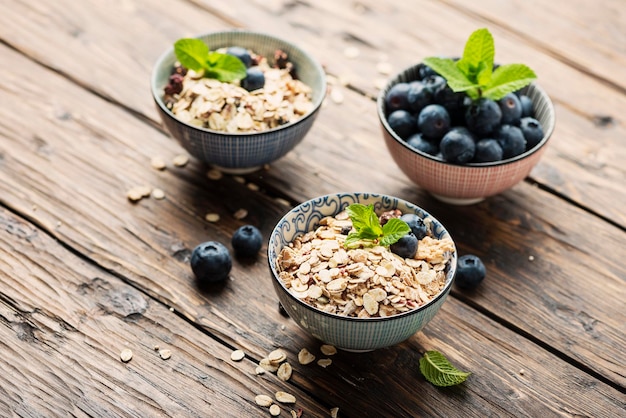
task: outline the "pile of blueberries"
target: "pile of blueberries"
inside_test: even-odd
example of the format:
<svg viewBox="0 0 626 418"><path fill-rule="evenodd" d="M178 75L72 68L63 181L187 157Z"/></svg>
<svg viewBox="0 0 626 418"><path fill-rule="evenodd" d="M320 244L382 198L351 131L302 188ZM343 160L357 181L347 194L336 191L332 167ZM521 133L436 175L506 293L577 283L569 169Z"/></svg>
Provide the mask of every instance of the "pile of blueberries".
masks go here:
<svg viewBox="0 0 626 418"><path fill-rule="evenodd" d="M544 137L542 125L534 116L532 100L520 90L509 94L497 101L485 98L472 100L463 92L453 92L447 84L446 80L422 62L417 68L418 80L398 83L391 87L385 95L386 115L387 121L392 130L412 147L446 162L458 164L494 162L511 158L521 154L535 147Z"/></svg>

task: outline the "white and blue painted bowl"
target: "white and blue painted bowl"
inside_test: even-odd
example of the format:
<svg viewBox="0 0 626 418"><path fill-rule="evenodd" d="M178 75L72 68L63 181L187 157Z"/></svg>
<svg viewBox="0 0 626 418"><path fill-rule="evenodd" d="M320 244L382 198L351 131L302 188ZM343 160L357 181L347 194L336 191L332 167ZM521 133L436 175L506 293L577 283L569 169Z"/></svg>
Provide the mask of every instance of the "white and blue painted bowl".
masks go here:
<svg viewBox="0 0 626 418"><path fill-rule="evenodd" d="M388 317L376 318L356 318L327 313L312 306L297 298L285 287L279 276L276 266L277 258L281 250L298 236L315 229L323 217L336 215L352 203L373 204L377 214L397 208L404 213L413 213L423 218L432 218L432 235L439 239L450 236L442 224L421 208L404 200L387 195L370 193L337 193L314 198L295 207L280 220L272 232L268 244L268 257L269 267L273 277L273 285L281 304L292 319L304 330L323 342L347 351L362 352L395 345L409 338L420 330L431 320L441 307L450 291L455 274L457 262L457 255L455 250L446 273L447 280L444 288L439 295L426 304L410 311Z"/></svg>
<svg viewBox="0 0 626 418"><path fill-rule="evenodd" d="M163 100L163 89L167 84L176 59L173 46L166 51L156 62L151 79L151 88L156 107L168 131L192 155L202 161L228 172L241 174L256 171L264 165L281 158L301 142L310 129L318 113L326 93L326 76L322 66L310 55L292 43L266 34L242 30L231 30L205 34L197 37L207 43L211 50L232 46L241 46L266 57L271 64L276 50L280 49L287 53L290 61L294 64L299 79L312 88L313 107L309 113L296 121L263 132L247 133L227 133L194 126L181 121L167 108Z"/></svg>

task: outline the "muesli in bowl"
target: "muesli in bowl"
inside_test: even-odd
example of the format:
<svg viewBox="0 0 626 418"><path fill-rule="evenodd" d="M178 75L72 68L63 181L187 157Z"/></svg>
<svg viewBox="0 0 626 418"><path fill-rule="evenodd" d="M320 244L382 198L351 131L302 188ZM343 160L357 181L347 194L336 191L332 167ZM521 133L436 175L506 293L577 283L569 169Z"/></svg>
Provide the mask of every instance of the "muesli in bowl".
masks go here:
<svg viewBox="0 0 626 418"><path fill-rule="evenodd" d="M268 248L269 261L275 290L284 309L300 327L324 342L349 351L367 351L396 344L408 338L424 327L439 309L450 290L456 267L457 254L453 240L443 226L433 217L422 209L406 201L390 196L366 193L341 193L315 198L298 206L284 216L272 232ZM408 224L400 219L408 219Z"/></svg>

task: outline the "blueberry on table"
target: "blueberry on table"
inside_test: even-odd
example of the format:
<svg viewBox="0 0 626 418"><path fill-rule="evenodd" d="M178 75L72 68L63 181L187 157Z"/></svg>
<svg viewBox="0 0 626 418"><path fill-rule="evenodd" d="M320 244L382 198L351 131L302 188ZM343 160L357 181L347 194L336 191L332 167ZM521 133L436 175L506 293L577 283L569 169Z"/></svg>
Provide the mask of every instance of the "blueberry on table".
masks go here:
<svg viewBox="0 0 626 418"><path fill-rule="evenodd" d="M521 102L517 95L513 93L509 93L504 97L497 101L502 113L501 124L518 125L522 116L522 107Z"/></svg>
<svg viewBox="0 0 626 418"><path fill-rule="evenodd" d="M248 50L242 47L236 46L231 47L227 48L226 53L230 55L234 56L238 58L243 62L246 67L250 67L252 62L252 59L250 54Z"/></svg>
<svg viewBox="0 0 626 418"><path fill-rule="evenodd" d="M432 94L430 90L426 89L423 83L419 81L414 81L409 84L409 90L407 95L408 107L413 113L418 114L425 107L430 104L432 104L433 98Z"/></svg>
<svg viewBox="0 0 626 418"><path fill-rule="evenodd" d="M471 161L477 163L490 162L502 160L503 155L503 151L501 145L497 140L489 138L485 138L477 142L475 152L474 159Z"/></svg>
<svg viewBox="0 0 626 418"><path fill-rule="evenodd" d="M412 134L416 132L417 128L415 121L415 119L412 114L405 110L394 110L388 117L387 120L389 125L394 132L403 139L409 138Z"/></svg>
<svg viewBox="0 0 626 418"><path fill-rule="evenodd" d="M389 89L385 96L385 101L387 112L392 112L400 109L405 110L409 110L408 96L410 88L410 84L401 82L394 85Z"/></svg>
<svg viewBox="0 0 626 418"><path fill-rule="evenodd" d="M465 122L468 129L480 137L484 137L490 134L501 124L502 112L499 105L494 100L482 98L471 103L468 107L465 113Z"/></svg>
<svg viewBox="0 0 626 418"><path fill-rule="evenodd" d="M231 240L231 244L236 255L243 257L253 257L258 253L262 246L262 235L258 228L252 225L244 225L237 229L234 233Z"/></svg>
<svg viewBox="0 0 626 418"><path fill-rule="evenodd" d="M460 164L464 164L469 162L474 158L476 145L472 134L466 128L454 128L445 134L440 143L440 148L442 155L444 161Z"/></svg>
<svg viewBox="0 0 626 418"><path fill-rule="evenodd" d="M520 95L519 98L521 105L522 109L522 113L521 117L530 117L534 115L533 106L532 100L531 100L529 96L525 95Z"/></svg>
<svg viewBox="0 0 626 418"><path fill-rule="evenodd" d="M246 76L241 82L241 86L248 91L252 91L260 89L264 87L265 81L265 77L263 72L259 68L255 67L251 67L246 70Z"/></svg>
<svg viewBox="0 0 626 418"><path fill-rule="evenodd" d="M440 140L450 128L450 117L447 110L442 105L432 104L423 108L421 112L419 113L417 123L418 128L426 138L433 140Z"/></svg>
<svg viewBox="0 0 626 418"><path fill-rule="evenodd" d="M464 255L458 258L455 281L457 285L462 288L469 289L473 288L482 282L486 275L486 269L482 261L478 256L472 255Z"/></svg>
<svg viewBox="0 0 626 418"><path fill-rule="evenodd" d="M193 249L190 263L193 272L197 279L203 282L217 282L225 280L228 276L232 267L232 261L228 249L221 243L213 241L209 241L198 245Z"/></svg>
<svg viewBox="0 0 626 418"><path fill-rule="evenodd" d="M413 258L417 251L418 244L418 240L416 236L411 232L410 232L401 238L395 243L391 244L389 248L391 252L403 258Z"/></svg>
<svg viewBox="0 0 626 418"><path fill-rule="evenodd" d="M428 235L428 228L421 218L417 215L408 213L401 216L400 219L408 224L414 236L419 240L423 239L424 237Z"/></svg>
<svg viewBox="0 0 626 418"><path fill-rule="evenodd" d="M520 128L526 141L526 149L528 150L533 148L543 139L544 135L541 123L537 120L531 117L523 117L520 122Z"/></svg>
<svg viewBox="0 0 626 418"><path fill-rule="evenodd" d="M494 133L494 137L501 145L503 152L503 159L511 158L523 153L526 149L526 139L525 139L521 129L516 126L508 125L501 125Z"/></svg>
<svg viewBox="0 0 626 418"><path fill-rule="evenodd" d="M425 138L422 133L415 133L406 140L407 144L416 149L431 155L436 155L439 151L439 147L436 143Z"/></svg>

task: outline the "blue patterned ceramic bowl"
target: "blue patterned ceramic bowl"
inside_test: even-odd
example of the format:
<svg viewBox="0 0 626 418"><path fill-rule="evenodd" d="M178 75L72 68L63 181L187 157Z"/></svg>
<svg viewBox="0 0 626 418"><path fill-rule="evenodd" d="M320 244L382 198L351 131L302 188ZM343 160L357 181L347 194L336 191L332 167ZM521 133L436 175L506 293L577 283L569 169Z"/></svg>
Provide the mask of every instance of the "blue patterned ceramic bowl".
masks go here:
<svg viewBox="0 0 626 418"><path fill-rule="evenodd" d="M326 92L326 79L324 70L314 58L298 47L286 41L266 34L240 30L232 30L205 34L197 37L208 44L211 50L232 46L240 46L251 50L272 60L276 50L280 49L287 53L290 61L295 65L298 78L313 89L313 110L298 120L267 131L251 133L226 133L198 127L179 121L163 102L163 90L166 85L176 59L173 48L168 49L156 62L151 79L151 88L156 107L167 129L191 155L206 163L210 164L230 173L243 173L255 171L264 165L282 157L300 143L311 127L318 113Z"/></svg>
<svg viewBox="0 0 626 418"><path fill-rule="evenodd" d="M269 239L268 250L269 267L273 277L273 285L281 304L292 319L304 330L319 340L347 351L368 351L394 345L407 339L423 328L436 314L444 302L451 288L456 269L457 259L456 250L453 255L448 269L446 285L439 295L426 304L410 311L388 317L366 318L356 318L327 313L312 306L297 298L285 287L279 277L276 265L277 258L282 248L292 242L295 237L315 229L323 217L335 215L353 203L373 204L377 213L399 208L404 213L414 213L423 218L430 217L432 221L432 232L435 238L450 237L445 228L427 212L413 204L398 198L380 194L366 193L338 193L315 198L301 204L290 211L278 222Z"/></svg>

